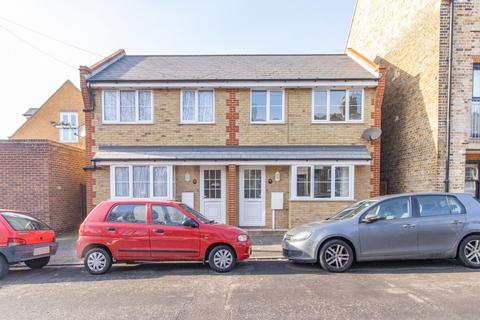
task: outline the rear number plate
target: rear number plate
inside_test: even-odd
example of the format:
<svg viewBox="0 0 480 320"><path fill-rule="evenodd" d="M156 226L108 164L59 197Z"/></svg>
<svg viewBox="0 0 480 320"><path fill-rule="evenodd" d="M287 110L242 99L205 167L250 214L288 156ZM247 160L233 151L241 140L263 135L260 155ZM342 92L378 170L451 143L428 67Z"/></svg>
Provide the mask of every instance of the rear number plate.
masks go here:
<svg viewBox="0 0 480 320"><path fill-rule="evenodd" d="M50 247L48 246L44 247L35 248L33 251L33 255L36 256L50 253Z"/></svg>

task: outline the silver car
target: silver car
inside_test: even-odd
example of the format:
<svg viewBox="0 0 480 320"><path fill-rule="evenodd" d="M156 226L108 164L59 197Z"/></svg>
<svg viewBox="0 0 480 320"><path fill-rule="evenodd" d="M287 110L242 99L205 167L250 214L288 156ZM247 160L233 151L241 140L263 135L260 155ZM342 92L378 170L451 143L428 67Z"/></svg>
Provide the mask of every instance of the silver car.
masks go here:
<svg viewBox="0 0 480 320"><path fill-rule="evenodd" d="M387 196L360 201L340 211L329 219L299 226L290 230L285 234L282 244L284 257L297 262L315 263L319 262L322 268L331 272L343 272L350 268L354 261L364 261L398 259L417 259L456 258L467 267L480 268L480 203L469 194L435 193L418 193Z"/></svg>

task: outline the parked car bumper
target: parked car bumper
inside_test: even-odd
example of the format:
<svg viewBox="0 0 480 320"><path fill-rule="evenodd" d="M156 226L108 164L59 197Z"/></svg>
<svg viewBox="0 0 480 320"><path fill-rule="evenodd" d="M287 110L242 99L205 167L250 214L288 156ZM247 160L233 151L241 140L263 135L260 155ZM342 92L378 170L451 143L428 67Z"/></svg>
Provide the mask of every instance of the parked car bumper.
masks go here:
<svg viewBox="0 0 480 320"><path fill-rule="evenodd" d="M50 243L41 243L29 245L22 245L0 248L0 253L2 253L5 257L9 263L16 263L34 259L42 258L52 256L56 254L58 247L58 242L52 242Z"/></svg>
<svg viewBox="0 0 480 320"><path fill-rule="evenodd" d="M292 242L284 239L282 242L282 253L284 257L292 261L310 263L314 263L318 260L315 254L315 250L313 247L313 243L307 240L305 241L298 241Z"/></svg>
<svg viewBox="0 0 480 320"><path fill-rule="evenodd" d="M237 260L240 261L248 259L252 252L251 241L250 239L245 242L237 242L234 249L235 249L237 256Z"/></svg>

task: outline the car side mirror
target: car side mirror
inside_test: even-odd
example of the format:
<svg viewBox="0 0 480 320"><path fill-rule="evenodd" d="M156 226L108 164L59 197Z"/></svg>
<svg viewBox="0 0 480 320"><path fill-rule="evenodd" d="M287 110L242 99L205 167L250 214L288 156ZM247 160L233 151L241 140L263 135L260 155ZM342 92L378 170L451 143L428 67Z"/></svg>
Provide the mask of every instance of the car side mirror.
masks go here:
<svg viewBox="0 0 480 320"><path fill-rule="evenodd" d="M382 220L384 220L387 218L384 216L373 216L371 217L362 219L362 222L365 223L371 223Z"/></svg>
<svg viewBox="0 0 480 320"><path fill-rule="evenodd" d="M186 219L182 224L183 226L188 227L194 228L198 228L198 226L197 222L190 218Z"/></svg>

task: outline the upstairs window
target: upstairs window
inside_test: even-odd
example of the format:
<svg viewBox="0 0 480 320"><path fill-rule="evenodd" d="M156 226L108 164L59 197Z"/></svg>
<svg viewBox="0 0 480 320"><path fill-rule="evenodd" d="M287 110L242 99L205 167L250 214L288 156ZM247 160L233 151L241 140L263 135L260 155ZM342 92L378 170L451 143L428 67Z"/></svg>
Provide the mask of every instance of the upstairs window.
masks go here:
<svg viewBox="0 0 480 320"><path fill-rule="evenodd" d="M252 90L251 95L251 123L284 123L284 95L283 90Z"/></svg>
<svg viewBox="0 0 480 320"><path fill-rule="evenodd" d="M73 112L61 112L60 115L60 142L67 143L78 143L78 114Z"/></svg>
<svg viewBox="0 0 480 320"><path fill-rule="evenodd" d="M350 122L362 122L364 110L363 101L363 90L326 90L314 89L312 96L312 123L318 123L331 122L335 123Z"/></svg>
<svg viewBox="0 0 480 320"><path fill-rule="evenodd" d="M151 123L152 121L153 108L152 101L152 92L149 90L107 90L102 92L103 119L103 123Z"/></svg>
<svg viewBox="0 0 480 320"><path fill-rule="evenodd" d="M473 73L473 98L480 100L480 64L474 64Z"/></svg>
<svg viewBox="0 0 480 320"><path fill-rule="evenodd" d="M181 123L214 123L214 94L213 90L183 90L181 93Z"/></svg>

